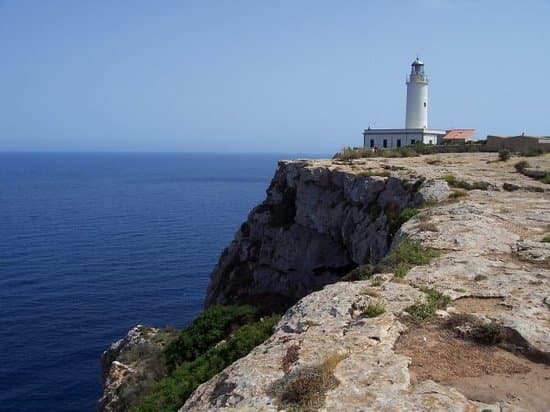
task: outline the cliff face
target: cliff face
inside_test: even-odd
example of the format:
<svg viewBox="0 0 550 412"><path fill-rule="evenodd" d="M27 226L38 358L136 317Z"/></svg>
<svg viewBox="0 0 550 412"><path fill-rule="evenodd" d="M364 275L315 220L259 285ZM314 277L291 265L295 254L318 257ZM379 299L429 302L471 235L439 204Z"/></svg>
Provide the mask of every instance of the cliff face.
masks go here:
<svg viewBox="0 0 550 412"><path fill-rule="evenodd" d="M447 184L424 184L423 179L402 169L391 171L378 167L356 174L347 172L340 165L325 161L281 161L263 203L252 211L230 245L223 253L212 275L205 302L206 307L216 304L251 303L272 308L294 302L311 292L338 280L356 266L365 263L377 263L387 252L392 240L392 222L402 210L420 204L427 196L434 200L449 196Z"/></svg>

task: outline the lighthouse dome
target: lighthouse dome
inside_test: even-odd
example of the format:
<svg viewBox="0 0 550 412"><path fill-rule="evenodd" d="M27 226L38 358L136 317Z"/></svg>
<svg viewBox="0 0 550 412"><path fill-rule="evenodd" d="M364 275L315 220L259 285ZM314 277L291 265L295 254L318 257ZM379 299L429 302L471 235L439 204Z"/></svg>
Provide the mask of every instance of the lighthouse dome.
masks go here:
<svg viewBox="0 0 550 412"><path fill-rule="evenodd" d="M423 66L424 64L417 56L416 58L411 65L414 66Z"/></svg>

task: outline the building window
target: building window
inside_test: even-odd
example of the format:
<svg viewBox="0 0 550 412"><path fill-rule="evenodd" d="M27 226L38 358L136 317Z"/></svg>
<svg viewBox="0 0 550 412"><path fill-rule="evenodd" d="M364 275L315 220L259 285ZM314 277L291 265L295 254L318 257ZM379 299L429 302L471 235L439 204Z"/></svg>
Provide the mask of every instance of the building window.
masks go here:
<svg viewBox="0 0 550 412"><path fill-rule="evenodd" d="M396 143L398 148L401 147L401 139L397 139L397 142Z"/></svg>
<svg viewBox="0 0 550 412"><path fill-rule="evenodd" d="M374 139L370 139L370 147L373 148L374 146Z"/></svg>
<svg viewBox="0 0 550 412"><path fill-rule="evenodd" d="M383 142L383 148L387 148L387 139L384 139Z"/></svg>
<svg viewBox="0 0 550 412"><path fill-rule="evenodd" d="M430 139L429 142L430 146L432 143L432 139Z"/></svg>
<svg viewBox="0 0 550 412"><path fill-rule="evenodd" d="M411 139L411 143L413 146L416 142L416 140L415 139Z"/></svg>
<svg viewBox="0 0 550 412"><path fill-rule="evenodd" d="M425 103L424 101L424 107L428 106L427 105L426 101Z"/></svg>

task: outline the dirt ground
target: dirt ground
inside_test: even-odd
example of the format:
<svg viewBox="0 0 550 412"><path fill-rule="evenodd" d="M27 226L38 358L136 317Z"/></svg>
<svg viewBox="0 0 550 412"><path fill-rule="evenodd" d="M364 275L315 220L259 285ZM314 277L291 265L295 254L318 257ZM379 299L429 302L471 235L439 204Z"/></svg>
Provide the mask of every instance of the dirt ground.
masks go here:
<svg viewBox="0 0 550 412"><path fill-rule="evenodd" d="M513 402L515 405L530 411L548 411L550 403L550 366L533 362L494 346L486 346L456 337L453 332L442 327L440 321L420 326L411 324L408 332L398 340L395 351L411 358L410 372L414 383L429 379L454 387L469 399L488 403L505 402Z"/></svg>

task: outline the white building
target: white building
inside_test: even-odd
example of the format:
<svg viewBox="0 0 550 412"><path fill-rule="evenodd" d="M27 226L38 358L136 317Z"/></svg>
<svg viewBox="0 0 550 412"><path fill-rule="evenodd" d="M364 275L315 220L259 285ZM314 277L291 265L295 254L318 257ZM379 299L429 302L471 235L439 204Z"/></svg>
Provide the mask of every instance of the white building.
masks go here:
<svg viewBox="0 0 550 412"><path fill-rule="evenodd" d="M411 73L406 83L407 88L406 120L404 129L365 129L363 133L365 147L392 148L405 146L421 142L425 144L439 144L443 142L443 137L447 134L447 130L428 129L428 79L424 70L424 65L417 57L411 66Z"/></svg>

